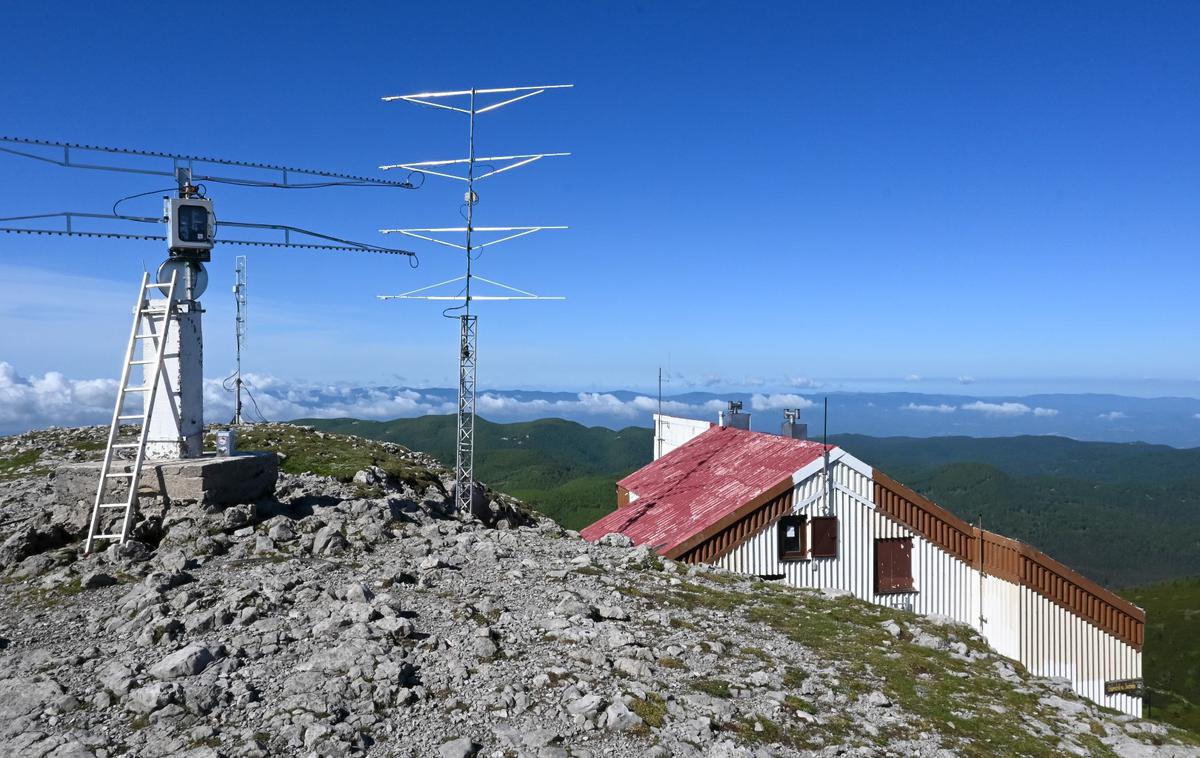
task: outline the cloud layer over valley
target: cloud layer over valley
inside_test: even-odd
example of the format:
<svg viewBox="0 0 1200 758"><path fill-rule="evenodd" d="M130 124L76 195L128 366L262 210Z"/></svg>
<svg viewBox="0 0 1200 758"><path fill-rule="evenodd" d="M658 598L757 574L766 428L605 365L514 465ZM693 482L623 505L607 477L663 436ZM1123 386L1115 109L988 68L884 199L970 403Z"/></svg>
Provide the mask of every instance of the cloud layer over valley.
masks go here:
<svg viewBox="0 0 1200 758"><path fill-rule="evenodd" d="M1058 434L1082 439L1156 442L1185 447L1200 446L1200 400L1185 398L1135 398L1111 395L1057 394L1014 398L908 393L830 393L830 431L886 436L1005 436L1021 434ZM248 374L244 414L252 419L282 420L347 417L378 420L457 412L456 389L291 381L271 376ZM0 362L0 435L49 426L107 424L118 384L111 378L72 379L59 372L25 376L9 363ZM557 417L613 428L650 425L660 402L647 394L620 390L600 392L556 392L491 389L479 392L476 413L492 421L505 422ZM691 392L663 398L663 413L715 421L728 400L739 400L752 415L752 429L778 432L784 408L798 408L814 437L820 433L822 395L791 392ZM205 381L205 417L209 423L227 423L233 415L233 394L220 379Z"/></svg>

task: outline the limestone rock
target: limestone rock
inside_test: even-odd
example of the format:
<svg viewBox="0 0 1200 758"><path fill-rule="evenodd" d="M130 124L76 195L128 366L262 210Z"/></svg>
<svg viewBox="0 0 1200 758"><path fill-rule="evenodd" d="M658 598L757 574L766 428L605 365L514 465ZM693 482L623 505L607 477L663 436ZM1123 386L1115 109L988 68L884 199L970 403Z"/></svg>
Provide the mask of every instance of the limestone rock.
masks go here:
<svg viewBox="0 0 1200 758"><path fill-rule="evenodd" d="M222 653L220 648L213 648L200 643L192 643L165 657L152 666L148 671L151 675L160 680L171 680L199 674L211 663L221 657Z"/></svg>

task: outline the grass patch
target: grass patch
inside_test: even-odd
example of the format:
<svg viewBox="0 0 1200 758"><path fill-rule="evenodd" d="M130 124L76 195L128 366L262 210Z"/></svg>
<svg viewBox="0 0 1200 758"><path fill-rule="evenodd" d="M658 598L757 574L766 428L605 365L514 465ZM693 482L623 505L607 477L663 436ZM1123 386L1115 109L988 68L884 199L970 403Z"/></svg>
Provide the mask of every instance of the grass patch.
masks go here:
<svg viewBox="0 0 1200 758"><path fill-rule="evenodd" d="M790 689L795 689L800 687L808 677L808 673L797 667L789 666L785 668L785 672L783 680L784 686Z"/></svg>
<svg viewBox="0 0 1200 758"><path fill-rule="evenodd" d="M43 476L49 473L49 468L40 468L35 465L40 458L43 451L43 448L33 448L29 450L8 458L0 459L0 481L5 481L32 476Z"/></svg>
<svg viewBox="0 0 1200 758"><path fill-rule="evenodd" d="M275 452L283 455L280 466L283 471L293 474L308 472L349 482L358 471L377 465L396 480L405 482L420 492L432 486L440 489L442 485L439 479L425 467L408 459L405 448L396 445L390 449L382 443L338 435L328 434L287 424L266 424L238 428L238 449ZM363 496L367 496L373 491L362 487Z"/></svg>
<svg viewBox="0 0 1200 758"><path fill-rule="evenodd" d="M658 664L664 668L673 669L682 669L686 668L686 664L676 658L668 657L658 659Z"/></svg>
<svg viewBox="0 0 1200 758"><path fill-rule="evenodd" d="M667 710L666 703L662 697L651 692L645 699L635 698L630 706L630 710L639 716L644 722L634 730L644 734L648 732L650 728L659 728L663 726Z"/></svg>
<svg viewBox="0 0 1200 758"><path fill-rule="evenodd" d="M730 686L729 682L718 679L699 679L690 683L691 688L714 697L725 699L731 698Z"/></svg>

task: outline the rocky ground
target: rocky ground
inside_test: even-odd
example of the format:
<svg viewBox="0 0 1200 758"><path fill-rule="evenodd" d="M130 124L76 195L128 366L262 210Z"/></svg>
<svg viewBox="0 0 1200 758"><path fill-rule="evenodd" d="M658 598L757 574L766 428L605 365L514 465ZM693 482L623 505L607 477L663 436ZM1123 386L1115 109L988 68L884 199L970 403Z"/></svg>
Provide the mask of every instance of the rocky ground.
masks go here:
<svg viewBox="0 0 1200 758"><path fill-rule="evenodd" d="M615 535L595 546L503 498L491 495L490 525L452 513L448 473L427 457L397 447L277 425L256 430L258 442L288 455L275 498L226 508L146 502L136 541L85 557L78 541L90 504L54 502L53 466L98 455L103 430L51 430L0 440L0 518L8 535L0 554L0 756L194 756L341 755L466 756L1200 755L1194 737L1159 724L1108 712L1075 696L1063 681L1036 679L987 648L972 629L865 604L848 597L790 589L713 570L665 561ZM301 473L305 464L333 476Z"/></svg>

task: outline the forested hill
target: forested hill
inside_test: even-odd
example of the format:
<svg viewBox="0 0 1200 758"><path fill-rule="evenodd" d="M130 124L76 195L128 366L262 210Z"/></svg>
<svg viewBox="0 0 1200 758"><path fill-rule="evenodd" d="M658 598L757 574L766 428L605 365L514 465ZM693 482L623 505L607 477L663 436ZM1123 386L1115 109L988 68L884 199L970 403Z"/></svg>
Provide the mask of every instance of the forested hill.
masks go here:
<svg viewBox="0 0 1200 758"><path fill-rule="evenodd" d="M1141 443L1084 442L1057 436L1024 436L993 438L953 436L923 438L909 437L875 437L851 434L831 436L830 441L843 447L872 465L897 477L906 471L924 471L949 464L985 462L1009 475L1020 476L1044 475L1099 482L1144 482L1156 485L1200 481L1200 448L1184 449Z"/></svg>
<svg viewBox="0 0 1200 758"><path fill-rule="evenodd" d="M1026 541L1107 586L1124 587L1200 574L1200 449L1182 450L1158 445L1081 442L1059 437L1028 436L1005 438L877 438L858 435L835 435L830 440L975 524L981 515L985 528ZM569 528L579 529L615 507L615 481L651 460L652 431L641 427L616 431L555 419L500 425L479 418L477 425L476 477L521 498ZM322 429L399 442L435 455L449 465L453 465L455 418L448 415L380 422L345 419L300 421Z"/></svg>
<svg viewBox="0 0 1200 758"><path fill-rule="evenodd" d="M542 419L530 422L499 424L476 418L475 478L532 505L567 528L580 529L615 508L615 481L648 463L652 454L652 430L634 427L616 431L603 427L589 427L561 419ZM447 414L381 422L350 419L304 419L296 422L325 430L396 442L433 455L447 465L454 466L456 418Z"/></svg>

